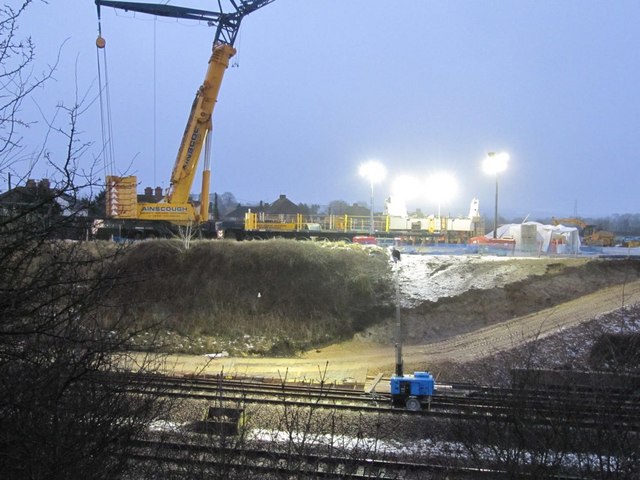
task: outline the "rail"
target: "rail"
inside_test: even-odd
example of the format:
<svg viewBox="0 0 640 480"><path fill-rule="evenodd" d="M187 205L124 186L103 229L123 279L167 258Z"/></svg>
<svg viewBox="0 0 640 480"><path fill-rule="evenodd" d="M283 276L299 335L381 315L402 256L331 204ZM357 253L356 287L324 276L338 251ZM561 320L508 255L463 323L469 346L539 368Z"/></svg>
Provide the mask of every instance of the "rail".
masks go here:
<svg viewBox="0 0 640 480"><path fill-rule="evenodd" d="M514 415L518 415L518 421L529 426L546 427L554 423L562 423L580 431L596 429L604 425L623 431L640 433L640 407L637 403L637 396L622 395L609 391L578 394L571 392L540 390L523 390L504 388L478 387L434 393L429 410L413 411L393 407L389 394L366 395L363 391L348 390L331 385L299 386L283 383L279 385L221 378L211 379L164 376L123 375L111 377L111 381L120 384L122 389L131 393L142 394L156 393L166 397L196 400L237 403L321 408L373 414L410 415L464 421L472 421L489 418L497 422L510 422Z"/></svg>

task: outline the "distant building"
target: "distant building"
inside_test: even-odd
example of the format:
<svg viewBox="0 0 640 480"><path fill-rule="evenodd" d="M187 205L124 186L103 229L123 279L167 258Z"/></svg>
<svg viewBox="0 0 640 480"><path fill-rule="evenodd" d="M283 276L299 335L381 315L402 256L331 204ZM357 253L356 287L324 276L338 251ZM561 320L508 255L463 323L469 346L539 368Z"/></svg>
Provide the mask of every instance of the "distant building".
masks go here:
<svg viewBox="0 0 640 480"><path fill-rule="evenodd" d="M163 199L164 195L163 194L162 188L158 186L154 189L151 187L146 187L144 190L144 194L137 195L138 202L143 203L156 203Z"/></svg>
<svg viewBox="0 0 640 480"><path fill-rule="evenodd" d="M291 215L295 215L302 212L302 209L283 194L281 194L277 200L270 204L261 202L257 205L239 205L223 217L224 221L244 221L246 213L250 212L260 214Z"/></svg>
<svg viewBox="0 0 640 480"><path fill-rule="evenodd" d="M281 194L278 199L271 204L267 207L265 213L269 214L286 215L294 215L302 213L302 209L297 205L290 200L283 194Z"/></svg>
<svg viewBox="0 0 640 480"><path fill-rule="evenodd" d="M58 238L85 238L88 227L88 204L63 190L52 187L48 179L37 180L29 179L24 186L18 186L0 195L0 217L14 224L21 222L33 228L43 229L46 235Z"/></svg>
<svg viewBox="0 0 640 480"><path fill-rule="evenodd" d="M29 178L24 186L18 186L0 195L0 216L5 218L18 212L43 216L61 216L65 217L76 216L87 216L87 208L85 204L73 196L56 188L52 188L49 179L44 179L37 181Z"/></svg>
<svg viewBox="0 0 640 480"><path fill-rule="evenodd" d="M266 207L261 204L257 206L243 206L238 203L238 206L223 217L223 220L228 221L239 221L244 222L245 216L249 211L256 213L260 213L265 211Z"/></svg>

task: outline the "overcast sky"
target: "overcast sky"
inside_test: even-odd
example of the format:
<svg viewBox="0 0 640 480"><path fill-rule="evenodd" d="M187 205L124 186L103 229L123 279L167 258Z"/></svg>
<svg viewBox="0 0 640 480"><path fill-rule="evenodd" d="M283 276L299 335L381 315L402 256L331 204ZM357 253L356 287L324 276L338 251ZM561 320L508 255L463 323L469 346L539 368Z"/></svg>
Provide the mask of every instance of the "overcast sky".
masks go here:
<svg viewBox="0 0 640 480"><path fill-rule="evenodd" d="M482 171L482 160L489 151L506 151L512 156L507 170L499 178L501 212L508 216L577 215L585 216L639 212L640 106L640 2L580 0L456 1L404 0L277 0L245 18L237 44L238 54L225 77L214 116L212 192L231 192L242 202L272 201L285 193L293 202L325 205L334 200L369 202L369 185L357 174L360 163L377 158L389 171L386 179L374 188L376 209L380 209L394 178L403 173L423 179L434 172L448 171L458 180L457 196L441 205L444 213L467 214L472 197L479 197L481 213L492 216L495 182ZM194 94L204 78L214 30L202 24L102 9L102 32L106 40L116 164L119 173L136 174L142 187L159 185L166 188ZM50 0L49 5L36 4L21 23L21 33L33 35L40 64L52 63L64 39L57 81L38 97L39 106L72 100L76 89L97 96L96 9L93 0ZM96 105L81 118L84 139L95 142L91 158L100 152L100 115ZM171 0L169 4L216 9L217 1ZM409 203L430 213L438 209L426 194Z"/></svg>

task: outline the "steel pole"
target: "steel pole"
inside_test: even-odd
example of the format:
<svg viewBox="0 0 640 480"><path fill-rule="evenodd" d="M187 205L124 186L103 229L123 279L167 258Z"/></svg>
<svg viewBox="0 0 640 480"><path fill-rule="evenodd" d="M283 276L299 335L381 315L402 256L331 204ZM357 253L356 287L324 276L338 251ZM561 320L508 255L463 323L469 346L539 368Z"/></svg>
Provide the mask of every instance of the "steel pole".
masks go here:
<svg viewBox="0 0 640 480"><path fill-rule="evenodd" d="M374 222L374 215L373 211L374 205L374 196L373 187L374 189L373 181L371 181L370 184L370 230L369 232L371 236L375 233Z"/></svg>
<svg viewBox="0 0 640 480"><path fill-rule="evenodd" d="M496 239L497 237L498 215L498 175L496 172L495 189L495 204L494 217L494 221L493 238Z"/></svg>
<svg viewBox="0 0 640 480"><path fill-rule="evenodd" d="M396 352L396 375L402 377L403 375L402 341L402 334L400 308L400 299L399 276L398 272L400 264L396 263L395 268L395 276L396 298L396 342L395 346Z"/></svg>

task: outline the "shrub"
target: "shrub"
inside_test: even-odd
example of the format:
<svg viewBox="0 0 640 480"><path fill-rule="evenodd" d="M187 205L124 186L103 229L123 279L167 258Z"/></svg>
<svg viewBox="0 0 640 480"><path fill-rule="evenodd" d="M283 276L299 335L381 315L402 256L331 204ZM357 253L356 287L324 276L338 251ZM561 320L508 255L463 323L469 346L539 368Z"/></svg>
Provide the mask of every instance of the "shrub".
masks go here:
<svg viewBox="0 0 640 480"><path fill-rule="evenodd" d="M115 301L125 304L132 323L139 325L158 324L186 335L200 333L226 337L235 337L245 334L286 338L294 344L316 345L351 335L380 320L388 311L392 290L387 255L359 248L325 248L323 244L288 240L271 240L258 242L198 241L186 252L175 241L149 241L132 246L119 264L123 278L135 279L120 286Z"/></svg>

